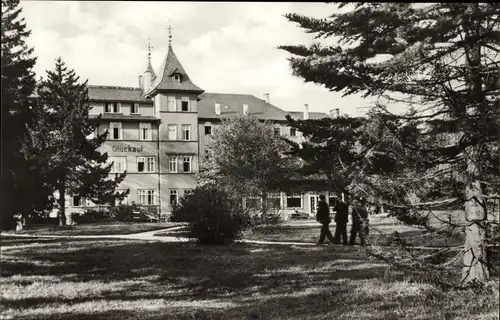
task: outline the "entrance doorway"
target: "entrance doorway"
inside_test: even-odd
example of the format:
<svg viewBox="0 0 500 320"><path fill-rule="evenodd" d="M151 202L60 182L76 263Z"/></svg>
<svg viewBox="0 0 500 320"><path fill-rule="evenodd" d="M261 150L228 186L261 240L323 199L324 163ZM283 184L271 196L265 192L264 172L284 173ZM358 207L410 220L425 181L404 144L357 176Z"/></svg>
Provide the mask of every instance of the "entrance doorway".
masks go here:
<svg viewBox="0 0 500 320"><path fill-rule="evenodd" d="M311 195L310 198L310 204L309 208L310 208L309 212L312 216L313 215L316 213L317 209L317 196L315 195Z"/></svg>

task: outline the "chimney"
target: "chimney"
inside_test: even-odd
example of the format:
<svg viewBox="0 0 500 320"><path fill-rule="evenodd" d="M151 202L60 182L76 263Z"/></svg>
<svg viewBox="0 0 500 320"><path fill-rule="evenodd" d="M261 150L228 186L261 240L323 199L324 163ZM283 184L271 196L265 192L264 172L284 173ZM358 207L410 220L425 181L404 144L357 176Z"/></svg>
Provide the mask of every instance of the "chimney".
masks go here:
<svg viewBox="0 0 500 320"><path fill-rule="evenodd" d="M329 116L332 118L338 118L340 116L339 109L340 108L334 108L336 109L331 109L329 112Z"/></svg>
<svg viewBox="0 0 500 320"><path fill-rule="evenodd" d="M308 104L304 104L303 114L303 118L304 120L308 120L309 118L309 108Z"/></svg>
<svg viewBox="0 0 500 320"><path fill-rule="evenodd" d="M270 98L269 93L265 93L263 96L265 98L263 99L266 103L270 103Z"/></svg>
<svg viewBox="0 0 500 320"><path fill-rule="evenodd" d="M217 102L215 104L215 114L217 115L221 115L221 104Z"/></svg>
<svg viewBox="0 0 500 320"><path fill-rule="evenodd" d="M243 115L246 116L249 114L248 104L247 106L247 104L243 104Z"/></svg>
<svg viewBox="0 0 500 320"><path fill-rule="evenodd" d="M143 89L144 91L143 82L143 77L144 76L140 75L138 77L138 82L139 88Z"/></svg>

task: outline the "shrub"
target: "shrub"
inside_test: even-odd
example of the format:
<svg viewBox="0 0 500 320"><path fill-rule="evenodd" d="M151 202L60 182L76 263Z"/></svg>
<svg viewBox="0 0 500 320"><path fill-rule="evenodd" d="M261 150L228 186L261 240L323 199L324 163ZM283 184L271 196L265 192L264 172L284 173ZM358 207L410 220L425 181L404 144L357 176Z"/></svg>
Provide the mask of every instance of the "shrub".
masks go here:
<svg viewBox="0 0 500 320"><path fill-rule="evenodd" d="M81 215L77 213L71 213L71 218L74 222L79 223L92 223L100 221L105 221L109 220L109 213L104 210L88 209L82 214Z"/></svg>
<svg viewBox="0 0 500 320"><path fill-rule="evenodd" d="M189 223L189 237L196 239L199 244L230 244L241 237L241 232L246 225L248 220L242 206L242 201L239 199L232 198L224 191L216 189L212 187L205 186L200 188L195 189L193 193L186 197L182 198L178 206L174 207L171 219L176 219L173 221L184 221Z"/></svg>
<svg viewBox="0 0 500 320"><path fill-rule="evenodd" d="M134 205L120 205L112 207L111 207L109 211L110 213L110 217L112 220L125 222L130 221L132 221L134 216L134 211L136 211L136 209Z"/></svg>
<svg viewBox="0 0 500 320"><path fill-rule="evenodd" d="M151 217L154 220L159 221L159 211L157 206L141 206L134 203L130 205L124 204L113 207L110 208L110 219L117 221L125 222L129 222L133 221L138 222L144 222L151 221Z"/></svg>

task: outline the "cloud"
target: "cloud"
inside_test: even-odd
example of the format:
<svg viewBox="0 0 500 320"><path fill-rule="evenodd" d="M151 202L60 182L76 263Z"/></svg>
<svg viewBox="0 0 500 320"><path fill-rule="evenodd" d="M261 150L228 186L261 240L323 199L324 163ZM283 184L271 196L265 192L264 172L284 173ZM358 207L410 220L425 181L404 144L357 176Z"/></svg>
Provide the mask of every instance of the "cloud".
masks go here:
<svg viewBox="0 0 500 320"><path fill-rule="evenodd" d="M326 112L330 109L340 107L341 113L360 114L358 107L367 103L356 95L343 99L339 93L333 93L318 85L307 83L293 75L287 59L289 53L276 49L279 44L308 44L312 42L312 35L304 33L300 28L282 16L286 13L298 12L308 16L325 17L331 10L331 6L321 3L261 3L129 2L20 1L28 27L33 31L28 43L34 47L38 59L35 71L38 77L45 76L45 70L53 68L55 57L60 56L83 79L88 79L91 84L126 86L137 86L137 76L144 71L147 61L146 45L150 37L153 46L152 55L153 66L157 72L167 52L168 43L167 28L170 20L173 27L173 44L176 54L194 82L208 92L243 93L261 97L265 92L270 94L272 103L285 110L301 110L304 103L309 103L311 111Z"/></svg>

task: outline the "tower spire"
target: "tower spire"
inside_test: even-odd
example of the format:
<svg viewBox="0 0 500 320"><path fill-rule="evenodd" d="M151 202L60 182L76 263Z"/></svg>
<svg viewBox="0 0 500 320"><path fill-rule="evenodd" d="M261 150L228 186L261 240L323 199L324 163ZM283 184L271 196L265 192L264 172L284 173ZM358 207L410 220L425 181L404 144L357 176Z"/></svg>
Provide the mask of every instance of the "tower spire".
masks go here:
<svg viewBox="0 0 500 320"><path fill-rule="evenodd" d="M151 61L151 50L153 47L151 44L151 38L148 38L148 43L147 47L148 51L148 63L152 62Z"/></svg>
<svg viewBox="0 0 500 320"><path fill-rule="evenodd" d="M169 43L169 47L171 47L172 41L172 31L173 27L172 29L170 21L169 19L168 33Z"/></svg>
<svg viewBox="0 0 500 320"><path fill-rule="evenodd" d="M151 50L153 47L151 44L151 38L148 38L148 43L146 46L148 53L147 52L148 60L146 69L145 73L149 72L153 78L151 78L153 81L156 76L151 64Z"/></svg>

